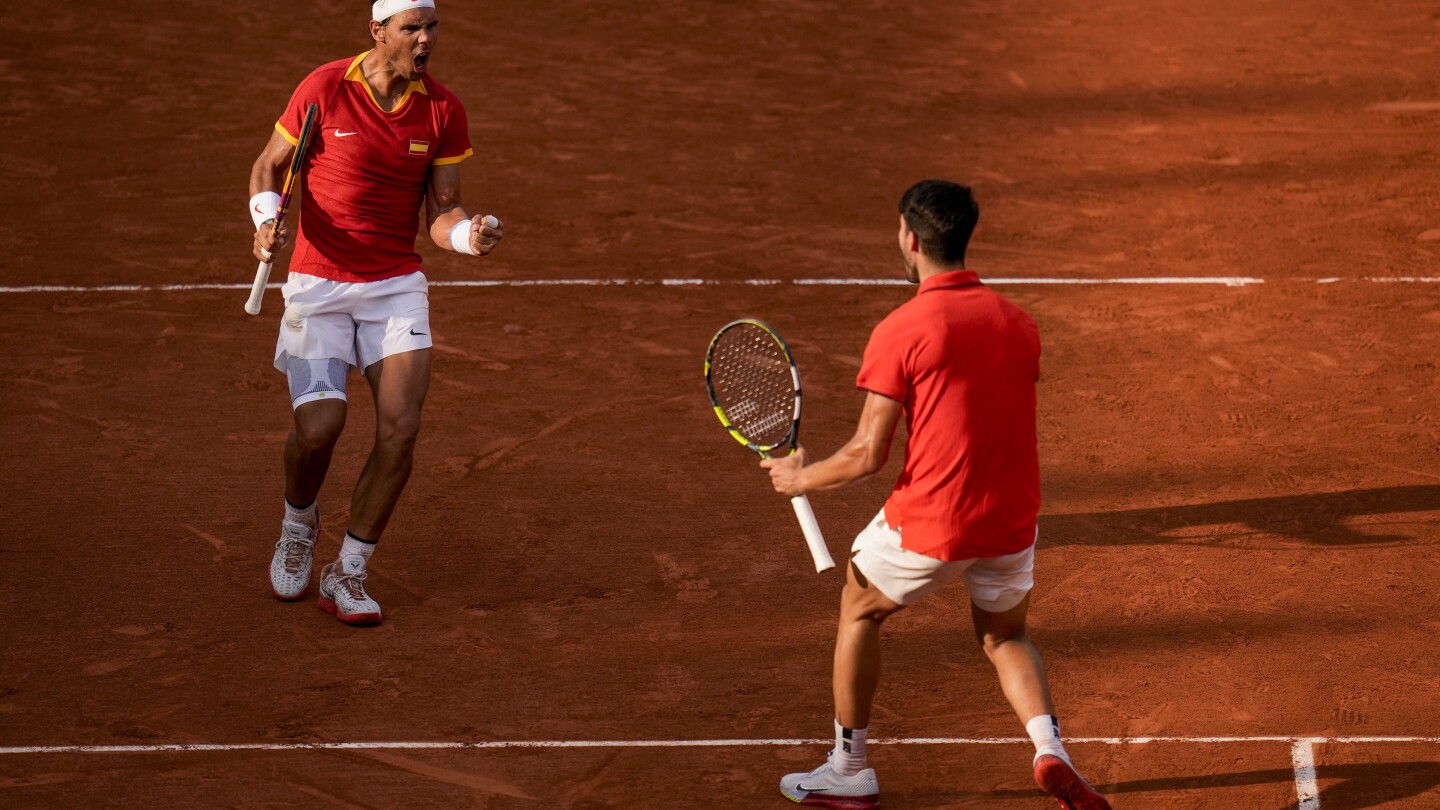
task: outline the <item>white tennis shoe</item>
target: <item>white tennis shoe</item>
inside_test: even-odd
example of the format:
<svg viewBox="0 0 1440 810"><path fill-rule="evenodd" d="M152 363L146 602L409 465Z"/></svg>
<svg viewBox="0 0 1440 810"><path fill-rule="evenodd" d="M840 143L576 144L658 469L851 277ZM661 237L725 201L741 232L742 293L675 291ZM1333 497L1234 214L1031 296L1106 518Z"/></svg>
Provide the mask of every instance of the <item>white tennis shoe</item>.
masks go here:
<svg viewBox="0 0 1440 810"><path fill-rule="evenodd" d="M364 558L357 554L344 556L338 563L326 564L321 573L319 607L349 625L375 625L381 623L383 618L380 606L364 590L364 581L367 576Z"/></svg>
<svg viewBox="0 0 1440 810"><path fill-rule="evenodd" d="M269 577L273 595L283 601L295 601L303 598L307 590L312 570L314 548L319 532L318 514L314 528L298 522L282 520L282 533L277 543L269 571Z"/></svg>
<svg viewBox="0 0 1440 810"><path fill-rule="evenodd" d="M874 810L879 807L878 779L872 767L864 769L854 776L842 776L833 769L827 756L826 762L810 772L789 774L781 779L780 788L783 795L792 801L805 806L832 808L836 810Z"/></svg>

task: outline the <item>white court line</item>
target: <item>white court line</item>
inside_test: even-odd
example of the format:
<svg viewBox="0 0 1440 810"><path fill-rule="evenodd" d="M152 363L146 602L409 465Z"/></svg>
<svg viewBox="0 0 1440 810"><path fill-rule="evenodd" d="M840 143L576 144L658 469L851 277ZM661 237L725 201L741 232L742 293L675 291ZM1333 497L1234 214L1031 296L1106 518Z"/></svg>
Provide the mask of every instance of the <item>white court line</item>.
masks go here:
<svg viewBox="0 0 1440 810"><path fill-rule="evenodd" d="M1320 810L1320 803L1314 754L1314 744L1324 740L1308 739L1294 741L1292 748L1292 755L1298 804L1297 810Z"/></svg>
<svg viewBox="0 0 1440 810"><path fill-rule="evenodd" d="M429 286L467 288L591 287L704 287L727 286L857 286L867 287L912 286L900 278L816 278L784 279L622 278L555 278L547 279L432 280ZM989 277L981 279L991 286L1040 286L1143 285L1148 286L1195 285L1241 287L1268 283L1264 278L1239 276L1191 276L1185 277L1059 278ZM57 293L175 292L214 290L250 290L249 283L185 283L181 284L22 285L0 286L0 294ZM1398 284L1440 284L1440 276L1405 276L1401 277L1360 277L1354 280L1363 283ZM1347 280L1338 276L1310 279L1297 279L1300 283L1333 284ZM282 283L270 283L266 289L280 289Z"/></svg>
<svg viewBox="0 0 1440 810"><path fill-rule="evenodd" d="M686 287L739 286L910 286L905 280L896 278L805 278L789 280L777 279L737 279L665 278L661 279L625 278L558 278L554 279L432 280L429 284L434 287L485 288L572 287ZM1183 285L1198 285L1240 287L1267 283L1264 278L1235 276L1195 276L1191 277L1052 278L998 277L984 278L985 283L996 286ZM213 290L249 290L250 283L185 283L181 284L21 285L0 286L0 294L56 293L177 292ZM1366 277L1358 280L1370 283L1440 283L1440 277ZM1300 281L1319 284L1338 283L1342 278L1301 279ZM282 283L270 283L266 289L280 289Z"/></svg>
<svg viewBox="0 0 1440 810"><path fill-rule="evenodd" d="M1203 276L1197 277L1062 278L985 277L981 280L990 285L1190 285L1221 285L1234 287L1265 283L1265 279L1250 277L1214 277ZM793 284L805 286L908 286L909 282L898 279L835 278L831 279L795 279Z"/></svg>
<svg viewBox="0 0 1440 810"><path fill-rule="evenodd" d="M557 278L553 279L511 279L431 280L430 287L512 288L543 287L656 287L756 286L911 286L901 278L806 278L790 280L774 279L735 279L669 278L655 279L633 278ZM1206 285L1241 286L1264 283L1264 279L1245 277L1199 277L1080 278L986 278L985 283L995 285ZM178 284L34 285L0 286L0 294L45 293L169 292L212 290L249 290L249 283L187 283ZM283 283L270 283L266 289L279 289Z"/></svg>
<svg viewBox="0 0 1440 810"><path fill-rule="evenodd" d="M777 738L769 739L614 740L434 741L243 743L182 743L139 745L73 745L0 747L0 755L84 753L154 753L177 752L334 750L477 749L613 749L638 748L770 747L822 745L833 745L833 738ZM1408 743L1440 744L1440 737L1396 736L1366 737L1228 736L1202 737L1157 736L1153 737L1074 737L1064 739L1067 744L1139 745L1162 743L1193 744L1290 743L1293 752L1298 759L1301 743L1307 746L1313 770L1313 744ZM874 745L1012 745L1031 744L1030 738L882 738L869 741Z"/></svg>

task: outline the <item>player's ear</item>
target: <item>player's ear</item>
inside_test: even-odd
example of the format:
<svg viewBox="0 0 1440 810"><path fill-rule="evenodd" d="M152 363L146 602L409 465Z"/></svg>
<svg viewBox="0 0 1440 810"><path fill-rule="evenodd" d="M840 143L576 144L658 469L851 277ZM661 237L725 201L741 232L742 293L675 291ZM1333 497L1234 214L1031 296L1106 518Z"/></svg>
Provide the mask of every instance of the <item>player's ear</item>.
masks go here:
<svg viewBox="0 0 1440 810"><path fill-rule="evenodd" d="M372 38L375 42L384 44L385 40L384 28L380 22L372 20L369 23L369 27Z"/></svg>

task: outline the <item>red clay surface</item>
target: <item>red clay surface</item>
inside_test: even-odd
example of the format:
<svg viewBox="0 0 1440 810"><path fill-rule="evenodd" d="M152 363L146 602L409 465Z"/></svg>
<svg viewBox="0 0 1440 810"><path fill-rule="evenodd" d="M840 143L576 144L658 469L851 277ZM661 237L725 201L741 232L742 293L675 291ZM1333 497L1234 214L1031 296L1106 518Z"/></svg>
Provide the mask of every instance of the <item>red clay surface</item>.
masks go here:
<svg viewBox="0 0 1440 810"><path fill-rule="evenodd" d="M894 278L893 201L910 181L935 174L973 182L985 212L970 266L986 276L1258 275L1254 287L1004 287L1038 319L1045 344L1040 423L1045 500L1033 619L1068 735L1434 735L1440 491L1434 345L1440 338L1440 288L1359 282L1361 276L1436 275L1440 17L1432 4L1328 2L769 2L760 4L495 3L447 10L434 73L467 102L480 157L465 165L467 200L507 219L506 245L483 263L425 253L431 278ZM851 384L870 326L911 293L906 289L779 287L434 290L435 373L413 481L372 568L387 623L368 631L269 596L264 574L278 523L280 447L290 422L282 378L269 366L280 297L257 319L240 312L245 292L0 294L12 330L0 345L6 510L0 559L0 746L185 742L791 738L829 733L829 657L839 576L814 577L788 507L708 413L699 374L706 339L726 319L751 314L773 321L794 345L807 386L806 443L825 453L848 437L860 401ZM364 49L361 4L141 3L50 7L3 59L1 285L249 281L245 176L291 88L314 65ZM820 748L0 755L0 807L784 807L778 777L820 761ZM1021 734L969 633L965 593L951 589L892 623L874 729L877 736L1011 737ZM1297 803L1287 744L1075 746L1078 764L1122 808L1287 808ZM1024 747L878 747L874 756L887 808L1043 808ZM1322 808L1440 808L1436 745L1317 747ZM335 552L371 422L364 384L353 378L350 423L324 495L324 556ZM898 463L873 482L813 499L836 552L879 506Z"/></svg>

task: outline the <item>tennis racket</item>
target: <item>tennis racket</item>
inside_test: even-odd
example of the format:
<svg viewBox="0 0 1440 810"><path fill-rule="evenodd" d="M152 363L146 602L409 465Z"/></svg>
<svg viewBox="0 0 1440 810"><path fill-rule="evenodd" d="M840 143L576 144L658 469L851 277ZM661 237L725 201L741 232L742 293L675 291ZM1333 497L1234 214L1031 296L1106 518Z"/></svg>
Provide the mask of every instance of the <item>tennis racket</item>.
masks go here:
<svg viewBox="0 0 1440 810"><path fill-rule="evenodd" d="M772 458L781 447L788 446L790 454L797 448L801 413L801 391L798 370L788 346L773 328L757 320L743 319L725 325L713 338L707 352L705 371L708 393L720 422L735 440L765 458ZM823 572L835 566L807 497L801 494L790 499L818 571Z"/></svg>
<svg viewBox="0 0 1440 810"><path fill-rule="evenodd" d="M310 104L307 109L298 144L285 180L275 220L275 230L278 231L283 224L290 205L295 184L301 173L301 169L311 137L318 113L318 104ZM250 295L244 310L251 315L257 315L261 310L263 298L272 268L272 261L262 261L258 266Z"/></svg>

